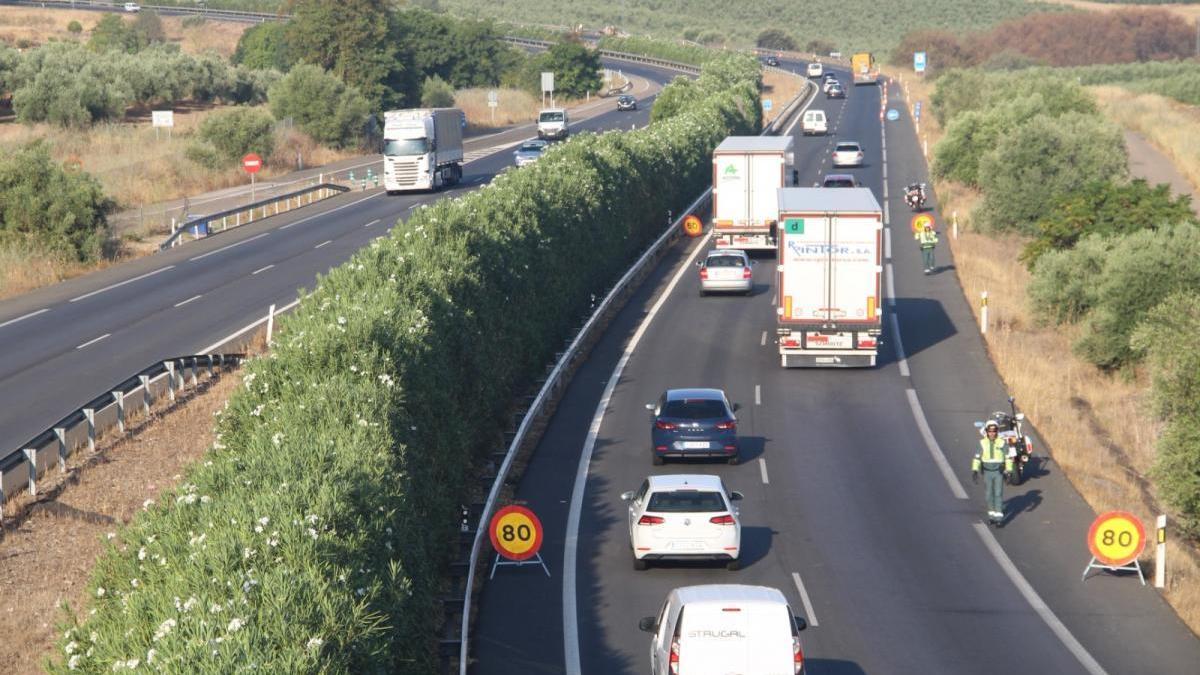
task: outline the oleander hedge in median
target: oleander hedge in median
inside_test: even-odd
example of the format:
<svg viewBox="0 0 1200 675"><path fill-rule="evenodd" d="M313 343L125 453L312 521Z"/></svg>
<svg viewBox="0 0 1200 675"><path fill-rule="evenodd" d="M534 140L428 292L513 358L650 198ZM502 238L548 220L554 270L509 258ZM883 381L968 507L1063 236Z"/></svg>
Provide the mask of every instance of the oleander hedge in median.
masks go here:
<svg viewBox="0 0 1200 675"><path fill-rule="evenodd" d="M680 210L710 181L710 150L728 134L756 133L761 125L758 64L750 57L730 55L700 77L693 106L640 131L579 136L555 147L532 167L508 172L474 194L439 200L323 277L284 325L273 353L247 366L243 385L218 420L219 444L173 490L123 530L97 564L83 616L68 620L52 671L145 669L166 672L433 672L441 618L438 593L470 464L481 453L498 446L511 402L531 384L588 307L592 294L601 294L662 229L667 209Z"/></svg>

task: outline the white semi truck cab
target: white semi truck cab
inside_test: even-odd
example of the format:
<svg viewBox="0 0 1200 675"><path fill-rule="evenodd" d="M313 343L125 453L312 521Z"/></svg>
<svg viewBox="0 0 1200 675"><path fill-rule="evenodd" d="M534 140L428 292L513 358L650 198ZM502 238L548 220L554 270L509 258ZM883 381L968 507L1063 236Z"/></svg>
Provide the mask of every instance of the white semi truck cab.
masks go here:
<svg viewBox="0 0 1200 675"><path fill-rule="evenodd" d="M455 108L413 109L384 112L384 187L389 194L402 191L433 190L456 183L462 178L463 147L462 134L465 118L461 110Z"/></svg>

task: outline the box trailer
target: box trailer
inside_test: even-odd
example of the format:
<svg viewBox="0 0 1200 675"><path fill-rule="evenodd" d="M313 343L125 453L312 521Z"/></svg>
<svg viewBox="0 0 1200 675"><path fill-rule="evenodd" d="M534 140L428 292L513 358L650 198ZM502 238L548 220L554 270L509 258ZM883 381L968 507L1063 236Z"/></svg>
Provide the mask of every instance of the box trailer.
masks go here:
<svg viewBox="0 0 1200 675"><path fill-rule="evenodd" d="M874 367L882 328L882 210L869 188L783 188L778 191L779 218L777 260L777 335L782 367Z"/></svg>
<svg viewBox="0 0 1200 675"><path fill-rule="evenodd" d="M713 152L713 195L712 218L714 242L717 248L729 248L772 251L776 249L776 223L778 219L778 189L785 186L793 161L793 139L790 135L781 137L765 136L728 136Z"/></svg>
<svg viewBox="0 0 1200 675"><path fill-rule="evenodd" d="M437 190L443 186L456 184L462 178L464 113L457 108L438 108L434 109L410 109L384 112L384 186L388 193L415 190Z"/></svg>

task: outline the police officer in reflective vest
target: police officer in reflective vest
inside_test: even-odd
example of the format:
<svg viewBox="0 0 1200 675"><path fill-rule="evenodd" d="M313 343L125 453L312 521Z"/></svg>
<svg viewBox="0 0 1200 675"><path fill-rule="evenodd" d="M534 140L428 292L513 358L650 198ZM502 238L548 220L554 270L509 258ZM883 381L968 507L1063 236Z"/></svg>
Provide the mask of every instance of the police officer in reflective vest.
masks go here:
<svg viewBox="0 0 1200 675"><path fill-rule="evenodd" d="M972 479L977 485L981 469L984 475L989 522L998 523L1004 519L1002 494L1004 481L1013 469L1012 459L1008 457L1005 441L998 436L998 424L993 420L989 420L985 426L985 438L981 439L979 449L974 456L972 464Z"/></svg>
<svg viewBox="0 0 1200 675"><path fill-rule="evenodd" d="M933 271L935 266L934 257L934 250L938 242L938 237L931 224L927 222L921 231L917 232L914 237L917 241L921 250L924 267L924 273L928 275Z"/></svg>

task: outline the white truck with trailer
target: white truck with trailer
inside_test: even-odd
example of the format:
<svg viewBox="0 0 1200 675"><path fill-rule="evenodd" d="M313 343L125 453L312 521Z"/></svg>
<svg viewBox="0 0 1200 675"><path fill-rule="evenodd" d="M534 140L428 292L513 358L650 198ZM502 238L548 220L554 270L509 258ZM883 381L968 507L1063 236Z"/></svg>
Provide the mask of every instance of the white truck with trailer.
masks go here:
<svg viewBox="0 0 1200 675"><path fill-rule="evenodd" d="M783 188L778 191L777 307L779 352L782 367L874 367L882 328L882 252L883 218L880 206L869 188Z"/></svg>
<svg viewBox="0 0 1200 675"><path fill-rule="evenodd" d="M787 185L787 177L794 162L793 137L789 136L730 136L723 140L713 152L712 226L716 248L732 248L744 250L776 250L775 232L778 215L778 189Z"/></svg>
<svg viewBox="0 0 1200 675"><path fill-rule="evenodd" d="M462 135L465 117L461 110L454 108L435 108L431 109L410 109L384 112L383 161L384 187L389 194L402 191L437 190L443 186L456 184L463 175L462 163L464 158Z"/></svg>

